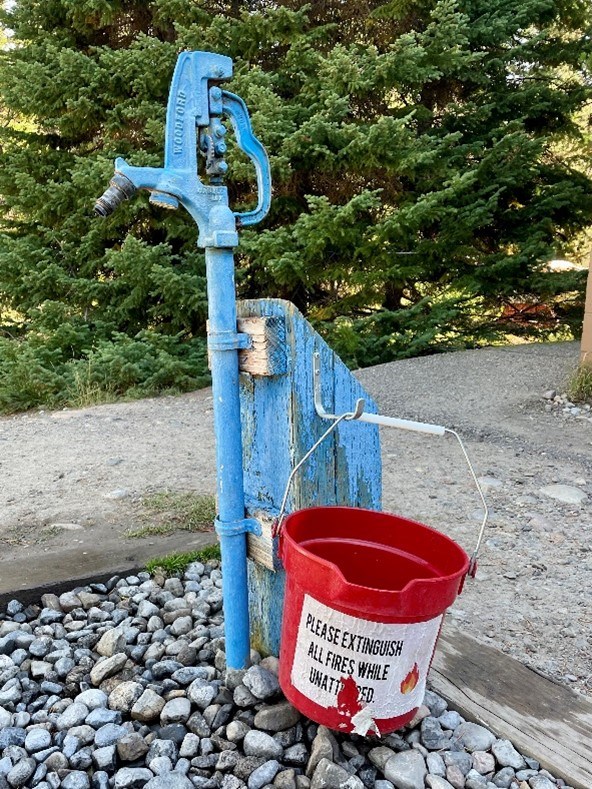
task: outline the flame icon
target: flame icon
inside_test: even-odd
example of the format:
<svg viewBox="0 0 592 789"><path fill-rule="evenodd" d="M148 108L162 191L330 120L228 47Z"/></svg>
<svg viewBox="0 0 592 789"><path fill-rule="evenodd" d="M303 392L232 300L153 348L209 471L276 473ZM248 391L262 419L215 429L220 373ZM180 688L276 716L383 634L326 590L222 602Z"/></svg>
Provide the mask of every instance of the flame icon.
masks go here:
<svg viewBox="0 0 592 789"><path fill-rule="evenodd" d="M410 671L401 683L400 688L402 694L407 694L413 691L417 685L419 680L419 669L417 663L415 663L412 670Z"/></svg>

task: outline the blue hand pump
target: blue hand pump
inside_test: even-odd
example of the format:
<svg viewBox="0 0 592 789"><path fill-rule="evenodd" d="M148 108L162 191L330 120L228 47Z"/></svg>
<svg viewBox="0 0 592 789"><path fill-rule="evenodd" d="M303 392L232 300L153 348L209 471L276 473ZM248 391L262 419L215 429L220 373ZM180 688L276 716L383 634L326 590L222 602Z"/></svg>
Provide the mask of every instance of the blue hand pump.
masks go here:
<svg viewBox="0 0 592 789"><path fill-rule="evenodd" d="M249 347L249 336L237 332L233 249L238 243L237 227L255 224L267 215L271 198L271 177L266 151L252 132L248 111L242 99L222 89L219 84L232 76L232 60L228 57L208 52L184 52L179 55L173 76L167 107L164 168L130 166L121 158L116 159L114 176L107 190L95 205L95 214L106 216L139 189L150 190L150 203L174 210L182 203L198 226L198 246L205 249L209 319L208 326L208 346L212 379L216 444L218 511L215 525L221 543L227 666L233 670L247 667L250 653L246 545L246 532L260 533L259 523L245 517L239 390L238 349ZM221 183L228 166L224 159L226 130L221 118L230 119L239 147L249 156L255 167L258 187L258 202L255 210L234 214L229 205L227 188ZM203 161L201 169L209 181L205 184L199 177L198 154Z"/></svg>

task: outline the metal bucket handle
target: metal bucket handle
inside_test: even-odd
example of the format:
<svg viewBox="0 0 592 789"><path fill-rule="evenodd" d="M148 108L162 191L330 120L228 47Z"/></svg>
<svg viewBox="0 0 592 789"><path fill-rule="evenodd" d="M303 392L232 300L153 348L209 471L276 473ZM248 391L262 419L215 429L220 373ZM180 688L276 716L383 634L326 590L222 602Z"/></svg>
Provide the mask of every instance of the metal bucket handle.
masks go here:
<svg viewBox="0 0 592 789"><path fill-rule="evenodd" d="M337 416L325 412L319 400L317 383L320 370L319 366L318 355L315 353L315 404L317 412L322 418L331 419L333 422L293 468L288 478L278 517L274 523L272 533L274 537L280 535L286 513L287 500L292 483L297 472L323 442L338 426L343 421L360 420L382 425L437 435L449 434L454 436L458 441L482 503L484 515L479 532L476 545L471 555L467 574L474 578L476 573L478 557L489 515L489 510L480 484L464 444L459 434L454 430L440 426L372 414L364 413L365 401L358 398L354 411L341 414Z"/></svg>

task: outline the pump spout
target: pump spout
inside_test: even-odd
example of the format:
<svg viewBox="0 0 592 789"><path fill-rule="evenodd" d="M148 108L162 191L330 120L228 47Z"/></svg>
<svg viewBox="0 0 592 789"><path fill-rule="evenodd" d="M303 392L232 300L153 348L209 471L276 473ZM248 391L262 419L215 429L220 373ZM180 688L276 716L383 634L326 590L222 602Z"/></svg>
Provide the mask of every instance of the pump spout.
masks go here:
<svg viewBox="0 0 592 789"><path fill-rule="evenodd" d="M95 215L105 217L113 213L118 206L125 200L131 198L137 190L131 180L121 173L116 172L110 182L109 187L99 199L95 202L94 209Z"/></svg>

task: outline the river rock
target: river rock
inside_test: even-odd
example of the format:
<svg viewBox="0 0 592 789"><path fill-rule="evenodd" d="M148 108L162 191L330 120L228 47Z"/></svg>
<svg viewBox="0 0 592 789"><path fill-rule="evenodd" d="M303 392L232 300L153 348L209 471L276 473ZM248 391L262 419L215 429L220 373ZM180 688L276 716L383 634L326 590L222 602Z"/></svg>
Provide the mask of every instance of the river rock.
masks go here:
<svg viewBox="0 0 592 789"><path fill-rule="evenodd" d="M172 699L165 704L161 712L160 717L161 724L164 725L171 723L185 723L191 715L191 704L189 699L184 697L178 697Z"/></svg>
<svg viewBox="0 0 592 789"><path fill-rule="evenodd" d="M41 728L36 728L30 730L27 734L24 744L25 749L30 753L35 753L51 747L51 735L48 730Z"/></svg>
<svg viewBox="0 0 592 789"><path fill-rule="evenodd" d="M113 689L109 695L108 704L110 710L119 711L123 713L129 713L137 700L142 696L144 689L141 684L133 681L124 681L119 684Z"/></svg>
<svg viewBox="0 0 592 789"><path fill-rule="evenodd" d="M523 769L527 766L525 760L516 750L509 740L501 739L495 742L491 747L491 751L500 766L505 767L511 767L517 770Z"/></svg>
<svg viewBox="0 0 592 789"><path fill-rule="evenodd" d="M488 751L496 740L496 736L484 727L471 722L465 722L455 730L454 735L467 751Z"/></svg>
<svg viewBox="0 0 592 789"><path fill-rule="evenodd" d="M131 709L131 718L144 723L149 723L158 718L165 704L164 699L152 690L148 688L142 694L135 702Z"/></svg>
<svg viewBox="0 0 592 789"><path fill-rule="evenodd" d="M115 789L141 789L150 782L153 777L152 772L146 768L136 768L124 767L116 771L114 785Z"/></svg>
<svg viewBox="0 0 592 789"><path fill-rule="evenodd" d="M151 779L145 784L144 789L195 789L194 784L185 776L179 773L172 772L161 776L157 776Z"/></svg>
<svg viewBox="0 0 592 789"><path fill-rule="evenodd" d="M257 699L264 700L275 696L279 691L279 683L276 675L270 671L256 664L247 670L243 679L243 684Z"/></svg>
<svg viewBox="0 0 592 789"><path fill-rule="evenodd" d="M243 743L243 749L246 756L250 756L263 757L270 760L276 760L280 759L283 753L283 747L267 733L255 730L251 730L245 736Z"/></svg>
<svg viewBox="0 0 592 789"><path fill-rule="evenodd" d="M427 786L431 789L456 789L449 781L442 777L433 775L428 775L426 778L426 782Z"/></svg>
<svg viewBox="0 0 592 789"><path fill-rule="evenodd" d="M255 716L254 723L255 727L262 730L276 732L291 728L300 720L300 714L287 700L273 705L265 705L259 709Z"/></svg>
<svg viewBox="0 0 592 789"><path fill-rule="evenodd" d="M260 789L264 786L272 783L275 777L281 768L281 764L276 760L269 760L253 771L249 777L247 783L248 789Z"/></svg>
<svg viewBox="0 0 592 789"><path fill-rule="evenodd" d="M412 750L395 754L386 764L384 770L385 777L392 782L397 789L424 789L427 772L426 763L424 758L420 752L416 750Z"/></svg>
<svg viewBox="0 0 592 789"><path fill-rule="evenodd" d="M90 678L93 685L98 686L106 679L118 673L123 667L127 661L127 656L123 653L118 653L96 663L90 673Z"/></svg>
<svg viewBox="0 0 592 789"><path fill-rule="evenodd" d="M15 789L23 787L34 773L36 768L36 762L31 758L26 758L18 761L7 774L6 778L9 785Z"/></svg>
<svg viewBox="0 0 592 789"><path fill-rule="evenodd" d="M145 755L148 751L149 747L145 740L139 733L134 732L124 735L117 743L117 753L121 761L128 762L136 761Z"/></svg>

